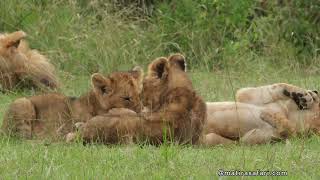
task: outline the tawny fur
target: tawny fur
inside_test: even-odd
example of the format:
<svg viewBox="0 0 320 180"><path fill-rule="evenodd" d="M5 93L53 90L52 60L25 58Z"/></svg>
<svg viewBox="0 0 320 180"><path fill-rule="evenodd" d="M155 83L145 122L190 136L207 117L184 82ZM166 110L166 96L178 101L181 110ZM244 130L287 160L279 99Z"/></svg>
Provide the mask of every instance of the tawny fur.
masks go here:
<svg viewBox="0 0 320 180"><path fill-rule="evenodd" d="M62 138L68 133L73 131L74 124L78 122L85 122L96 116L107 113L111 108L127 108L135 111L140 112L141 108L140 97L143 74L141 69L128 72L115 72L106 77L97 73L92 75L92 90L78 98L69 97L62 94L53 93L18 99L12 103L7 111L3 121L2 130L8 134L26 138Z"/></svg>
<svg viewBox="0 0 320 180"><path fill-rule="evenodd" d="M144 120L136 113L131 111L131 112L126 109L117 109L116 113L110 112L106 115L100 116L96 116L89 121L85 123L78 123L78 129L83 142L87 143L94 142L108 144L131 144L135 142L139 142L142 138L143 122ZM77 134L73 132L74 133L69 133L66 140L69 142L75 140Z"/></svg>
<svg viewBox="0 0 320 180"><path fill-rule="evenodd" d="M143 101L145 106L151 110L143 116L146 119L145 126L151 128L146 128L145 136L149 138L148 140L154 143L162 143L164 139L180 143L189 143L194 144L198 142L206 117L206 106L202 99L193 88L192 83L186 72L186 67L185 58L179 54L174 54L167 59L163 58L160 58L156 60L149 65L149 75L145 78L144 82Z"/></svg>
<svg viewBox="0 0 320 180"><path fill-rule="evenodd" d="M307 135L309 132L320 133L319 98L315 92L306 90L289 84L281 83L276 84L252 88L244 88L237 91L236 98L237 102L219 102L207 103L207 122L204 129L204 135L202 141L205 145L228 144L241 141L247 144L259 144L271 142L273 140L281 140L297 134Z"/></svg>
<svg viewBox="0 0 320 180"><path fill-rule="evenodd" d="M24 39L27 35L22 31L18 31L8 34L0 34L0 84L1 88L0 89L5 91L10 90L14 88L18 85L22 85L28 87L37 87L41 88L46 87L53 89L57 88L58 82L55 72L54 66L50 63L48 59L37 51L29 48L27 43Z"/></svg>
<svg viewBox="0 0 320 180"><path fill-rule="evenodd" d="M183 144L188 143L193 144L197 143L201 134L206 117L206 105L200 96L198 96L192 86L192 84L185 71L185 58L178 53L167 58L158 58L149 65L148 74L143 83L143 90L142 95L143 99L143 103L149 111L142 113L141 116L123 112L118 113L118 115L114 114L97 118L93 121L89 121L83 125L80 129L81 136L84 140L89 141L99 140L105 143L112 143L124 138L131 137L136 141L146 141L155 144L162 144L165 140Z"/></svg>

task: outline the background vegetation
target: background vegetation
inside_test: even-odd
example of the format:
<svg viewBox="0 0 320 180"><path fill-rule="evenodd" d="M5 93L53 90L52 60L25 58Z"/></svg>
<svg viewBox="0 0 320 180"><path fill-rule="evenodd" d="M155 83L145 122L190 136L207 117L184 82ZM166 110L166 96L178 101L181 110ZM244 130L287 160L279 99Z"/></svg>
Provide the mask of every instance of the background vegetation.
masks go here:
<svg viewBox="0 0 320 180"><path fill-rule="evenodd" d="M244 1L232 0L163 0L159 1L151 0L108 0L52 0L1 0L0 31L11 31L22 29L28 33L32 46L46 52L59 69L70 72L90 73L100 70L113 70L121 65L146 64L152 59L158 56L163 56L173 52L182 52L188 57L189 67L205 69L209 71L224 70L228 68L236 70L251 70L257 65L280 68L303 68L312 73L317 73L318 69L320 37L320 4L318 0L277 0L273 1L261 0Z"/></svg>
<svg viewBox="0 0 320 180"><path fill-rule="evenodd" d="M276 0L272 1L262 0L242 1L234 0L77 0L0 0L0 32L9 32L17 30L23 30L28 33L28 40L31 46L46 54L57 68L63 85L60 91L68 95L80 95L89 88L89 75L95 71L108 72L119 70L126 70L132 66L138 64L144 67L154 58L176 52L182 52L187 58L190 75L196 89L208 101L233 100L235 91L240 87L253 86L278 82L287 82L310 89L319 89L320 59L320 0ZM52 178L57 179L124 178L133 177L146 180L149 176L158 179L181 179L192 178L211 179L216 176L217 169L261 170L286 170L289 174L288 179L319 179L320 175L318 168L320 162L319 147L320 138L314 136L309 139L302 138L292 139L285 143L250 147L246 146L235 146L208 148L169 146L154 147L120 146L111 147L95 145L84 147L80 144L58 144L47 142L24 141L0 137L0 178L9 179L29 178L34 179ZM17 97L28 96L39 93L31 90L24 90L0 95L0 120L9 104Z"/></svg>

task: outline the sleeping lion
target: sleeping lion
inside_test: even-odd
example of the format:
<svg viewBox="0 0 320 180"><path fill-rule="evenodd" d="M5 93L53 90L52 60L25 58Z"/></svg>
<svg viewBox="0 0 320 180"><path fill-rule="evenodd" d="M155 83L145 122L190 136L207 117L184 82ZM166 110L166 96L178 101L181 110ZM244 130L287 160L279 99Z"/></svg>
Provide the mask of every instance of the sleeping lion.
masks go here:
<svg viewBox="0 0 320 180"><path fill-rule="evenodd" d="M317 91L310 91L285 83L278 83L276 84L251 88L244 88L237 91L236 96L236 102L207 102L207 120L204 129L204 135L201 143L206 145L229 144L240 141L246 144L261 144L270 142L274 140L279 140L296 135L307 135L311 133L320 133L319 99Z"/></svg>
<svg viewBox="0 0 320 180"><path fill-rule="evenodd" d="M28 87L26 88L35 87L48 89L56 89L58 86L58 79L56 75L55 69L48 59L38 51L33 49L30 49L25 39L26 33L22 31L17 31L12 33L0 33L0 91L9 91L17 87Z"/></svg>

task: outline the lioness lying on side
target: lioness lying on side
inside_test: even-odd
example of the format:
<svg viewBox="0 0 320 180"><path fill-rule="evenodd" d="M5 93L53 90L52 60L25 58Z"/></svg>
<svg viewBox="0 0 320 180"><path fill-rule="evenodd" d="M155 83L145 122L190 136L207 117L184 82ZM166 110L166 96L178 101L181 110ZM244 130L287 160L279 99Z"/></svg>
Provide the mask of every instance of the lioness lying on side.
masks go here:
<svg viewBox="0 0 320 180"><path fill-rule="evenodd" d="M92 75L91 79L92 85L92 90L78 98L74 97L68 97L62 94L53 93L25 98L20 98L14 101L9 107L5 115L2 126L2 130L7 134L30 139L31 138L63 138L67 133L72 132L75 123L80 122L85 122L98 115L106 113L113 108L127 108L140 113L141 108L140 99L139 97L142 89L142 84L143 74L142 70L139 68L128 72L114 72L107 76L96 73Z"/></svg>
<svg viewBox="0 0 320 180"><path fill-rule="evenodd" d="M54 89L57 88L58 84L57 78L55 74L55 70L53 65L49 62L47 58L35 50L31 50L28 46L27 42L23 40L27 35L22 31L18 31L10 34L0 34L0 91L5 91L10 90L14 88L18 85L29 87L40 87L38 88L46 87Z"/></svg>
<svg viewBox="0 0 320 180"><path fill-rule="evenodd" d="M206 116L206 106L203 100L194 90L186 72L186 65L185 58L178 53L167 58L163 57L155 60L148 66L148 75L144 78L142 95L143 105L150 110L139 115L134 113L127 113L122 111L118 112L114 112L105 116L98 116L80 126L80 136L86 142L90 142L94 141L106 143L116 143L136 141L146 141L152 144L162 144L165 140L183 144L187 143L192 144L198 143L202 131ZM72 141L75 137L75 133L70 133L67 141Z"/></svg>
<svg viewBox="0 0 320 180"><path fill-rule="evenodd" d="M207 103L207 122L204 129L204 137L202 143L207 145L226 144L233 143L239 140L247 144L258 144L267 143L273 140L285 138L288 136L298 134L306 134L310 132L320 133L319 97L316 91L308 91L292 85L283 83L276 84L252 88L244 88L237 91L236 96L236 102L217 102Z"/></svg>

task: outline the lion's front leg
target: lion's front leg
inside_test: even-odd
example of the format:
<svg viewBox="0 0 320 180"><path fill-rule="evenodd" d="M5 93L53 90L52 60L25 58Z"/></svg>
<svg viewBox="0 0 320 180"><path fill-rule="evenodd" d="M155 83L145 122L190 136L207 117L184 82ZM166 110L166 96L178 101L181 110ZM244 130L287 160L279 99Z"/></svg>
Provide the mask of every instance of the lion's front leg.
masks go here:
<svg viewBox="0 0 320 180"><path fill-rule="evenodd" d="M203 136L200 140L200 145L207 146L224 145L232 144L236 144L236 141L226 138L215 133L210 133L203 135Z"/></svg>
<svg viewBox="0 0 320 180"><path fill-rule="evenodd" d="M275 84L251 88L243 88L237 91L236 95L236 99L239 103L240 102L258 105L263 105L275 102L279 100L283 100L292 99L297 105L301 110L304 109L308 109L312 107L314 101L312 96L309 92L309 91L299 87L292 85L284 83L277 83Z"/></svg>
<svg viewBox="0 0 320 180"><path fill-rule="evenodd" d="M265 121L275 128L276 128L278 134L282 137L286 138L289 136L295 135L295 128L294 124L290 122L286 115L280 112L271 112L267 110L265 110L261 112L260 118L264 121Z"/></svg>
<svg viewBox="0 0 320 180"><path fill-rule="evenodd" d="M265 129L253 129L248 132L242 137L240 138L240 142L249 145L264 144L272 142L273 138L273 132L270 131Z"/></svg>
<svg viewBox="0 0 320 180"><path fill-rule="evenodd" d="M313 106L315 99L313 95L315 91L305 90L305 89L290 85L286 84L283 87L283 95L292 99L297 105L300 110L309 109Z"/></svg>
<svg viewBox="0 0 320 180"><path fill-rule="evenodd" d="M121 115L114 115L110 114L108 115L100 116L96 116L91 119L85 123L81 122L76 123L75 125L79 132L74 132L67 134L66 139L67 142L71 142L76 140L77 136L78 135L84 143L90 143L95 142L109 144L117 144L119 143L132 144L134 139L139 136L141 122L139 117L135 115L127 115L129 114Z"/></svg>

